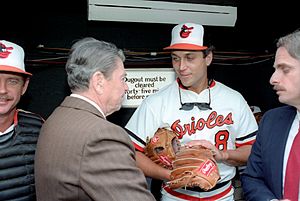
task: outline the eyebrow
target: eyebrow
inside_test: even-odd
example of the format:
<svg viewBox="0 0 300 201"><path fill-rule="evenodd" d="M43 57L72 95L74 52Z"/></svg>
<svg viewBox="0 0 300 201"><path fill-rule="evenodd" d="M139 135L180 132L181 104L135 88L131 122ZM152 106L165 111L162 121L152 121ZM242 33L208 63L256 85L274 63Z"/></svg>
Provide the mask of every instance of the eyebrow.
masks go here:
<svg viewBox="0 0 300 201"><path fill-rule="evenodd" d="M196 55L196 53L194 52L187 52L182 55L185 56ZM171 53L171 56L175 56L179 57L180 56L174 53Z"/></svg>
<svg viewBox="0 0 300 201"><path fill-rule="evenodd" d="M293 66L287 63L283 62L284 63L279 63L275 66L274 64L274 68L280 69L288 67L289 68L293 68Z"/></svg>

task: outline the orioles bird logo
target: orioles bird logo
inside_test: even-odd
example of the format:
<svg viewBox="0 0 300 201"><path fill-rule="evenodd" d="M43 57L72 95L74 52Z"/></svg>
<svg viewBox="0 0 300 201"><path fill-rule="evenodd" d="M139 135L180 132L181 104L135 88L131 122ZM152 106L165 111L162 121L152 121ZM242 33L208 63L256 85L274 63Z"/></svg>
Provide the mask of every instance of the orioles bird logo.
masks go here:
<svg viewBox="0 0 300 201"><path fill-rule="evenodd" d="M188 27L185 25L183 25L180 32L180 36L183 38L186 38L190 35L191 31L194 27Z"/></svg>
<svg viewBox="0 0 300 201"><path fill-rule="evenodd" d="M7 58L10 53L12 53L9 51L13 49L13 47L7 47L2 43L0 41L0 58Z"/></svg>

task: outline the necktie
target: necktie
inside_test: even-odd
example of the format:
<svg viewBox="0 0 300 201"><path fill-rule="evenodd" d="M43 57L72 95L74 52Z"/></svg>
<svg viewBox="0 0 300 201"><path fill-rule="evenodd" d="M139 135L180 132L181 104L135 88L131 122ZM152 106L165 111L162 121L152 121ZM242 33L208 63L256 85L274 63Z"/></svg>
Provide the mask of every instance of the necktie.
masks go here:
<svg viewBox="0 0 300 201"><path fill-rule="evenodd" d="M298 135L296 135L292 145L287 164L285 181L284 190L284 197L285 199L289 199L292 201L298 201L300 176L300 127L297 134Z"/></svg>

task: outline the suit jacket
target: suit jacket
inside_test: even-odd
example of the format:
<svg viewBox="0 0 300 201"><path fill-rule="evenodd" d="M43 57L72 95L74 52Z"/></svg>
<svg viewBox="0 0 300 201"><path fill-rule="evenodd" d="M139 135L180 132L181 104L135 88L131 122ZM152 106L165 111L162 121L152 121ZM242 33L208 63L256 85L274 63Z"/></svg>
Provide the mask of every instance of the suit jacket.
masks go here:
<svg viewBox="0 0 300 201"><path fill-rule="evenodd" d="M285 148L288 135L296 114L297 113L296 108L289 106L278 107L265 113L260 123L256 140L252 147L251 153L247 165L247 167L241 179L246 200L252 201L268 201L272 199L283 199L283 173L283 164Z"/></svg>
<svg viewBox="0 0 300 201"><path fill-rule="evenodd" d="M147 185L145 177L140 169L136 166L135 155L135 151L131 141L124 129L112 123L108 122L96 108L89 103L76 97L66 97L59 107L58 106L46 121L42 128L38 142L35 160L35 172L37 199L41 201L56 201L60 200L69 201L88 201L92 200L99 201L142 201L155 200L151 193L147 189Z"/></svg>

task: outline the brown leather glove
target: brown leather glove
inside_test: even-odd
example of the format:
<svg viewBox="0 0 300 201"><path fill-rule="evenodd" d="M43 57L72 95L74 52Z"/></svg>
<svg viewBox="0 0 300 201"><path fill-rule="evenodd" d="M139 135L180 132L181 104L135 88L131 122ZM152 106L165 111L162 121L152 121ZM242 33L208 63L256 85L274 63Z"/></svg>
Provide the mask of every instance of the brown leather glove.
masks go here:
<svg viewBox="0 0 300 201"><path fill-rule="evenodd" d="M173 169L171 173L171 180L167 184L170 188L174 189L184 187L195 187L197 186L206 191L214 187L217 183L220 178L219 171L216 163L210 150L205 148L201 146L195 146L190 148L181 147L177 153L174 161L173 162Z"/></svg>
<svg viewBox="0 0 300 201"><path fill-rule="evenodd" d="M148 156L151 160L165 168L172 169L172 162L175 158L175 155L178 150L180 146L180 143L175 133L172 131L165 128L159 128L155 133L153 137L149 140L148 140L144 150L146 156Z"/></svg>

